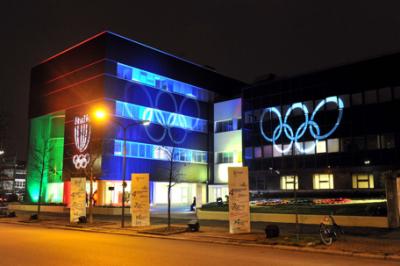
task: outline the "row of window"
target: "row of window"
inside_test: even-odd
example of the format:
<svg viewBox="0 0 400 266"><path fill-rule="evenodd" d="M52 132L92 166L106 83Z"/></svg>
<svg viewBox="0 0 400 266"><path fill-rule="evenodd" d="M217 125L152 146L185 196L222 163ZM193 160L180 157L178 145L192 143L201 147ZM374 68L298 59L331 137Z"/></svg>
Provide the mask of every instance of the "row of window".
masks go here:
<svg viewBox="0 0 400 266"><path fill-rule="evenodd" d="M217 164L230 163L238 163L242 162L242 153L240 152L235 152L231 151L233 152L218 152L216 155L216 162Z"/></svg>
<svg viewBox="0 0 400 266"><path fill-rule="evenodd" d="M382 149L390 149L395 148L395 134L383 134L381 135L370 135L350 138L336 138L319 141L312 141L298 142L297 145L292 144L281 144L267 145L255 147L245 147L245 159L279 157L297 155L306 155L328 153L347 152Z"/></svg>
<svg viewBox="0 0 400 266"><path fill-rule="evenodd" d="M126 144L126 156L132 158L150 159L170 161L172 156L173 161L179 162L194 163L207 164L207 152L205 151L196 150L180 148L171 148L173 147L155 145L143 143L127 141ZM114 156L123 156L123 140L114 140Z"/></svg>
<svg viewBox="0 0 400 266"><path fill-rule="evenodd" d="M344 108L348 108L352 106L357 106L365 104L369 104L382 103L390 101L394 99L400 99L400 86L395 87L386 87L375 90L370 90L362 92L351 94L347 94L338 96L334 96L341 100ZM262 113L263 109L256 109L258 110L246 111L245 114L245 123L251 123L259 121L260 117ZM306 106L309 113L313 112L315 107L324 100L310 100L310 101L301 102ZM318 109L321 111L326 110L334 110L338 109L338 105L332 102L325 104L322 108ZM282 115L286 113L289 109L291 105L284 105L275 107ZM291 115L296 116L305 115L300 109L293 109ZM272 117L273 119L277 119L277 117Z"/></svg>
<svg viewBox="0 0 400 266"><path fill-rule="evenodd" d="M239 118L240 119L235 119L220 121L215 122L215 133L225 132L237 130L240 130L242 126L241 123L241 119Z"/></svg>
<svg viewBox="0 0 400 266"><path fill-rule="evenodd" d="M25 181L15 181L15 188L25 188Z"/></svg>
<svg viewBox="0 0 400 266"><path fill-rule="evenodd" d="M192 117L176 113L174 113L157 109L119 101L116 101L116 115L118 116L141 121L146 120L159 125L169 128L176 127L193 131L207 132L207 120Z"/></svg>
<svg viewBox="0 0 400 266"><path fill-rule="evenodd" d="M374 188L374 179L372 174L352 174L352 189L370 189ZM333 174L313 174L313 189L317 190L322 189L334 189L334 178ZM298 176L281 176L280 184L281 190L294 190L299 188L298 184L299 184Z"/></svg>
<svg viewBox="0 0 400 266"><path fill-rule="evenodd" d="M204 89L182 82L178 81L159 75L140 69L129 66L121 63L117 63L117 77L128 80L137 82L141 84L162 90L182 95L186 97L194 98L198 100L207 102L212 101L214 97L213 93Z"/></svg>

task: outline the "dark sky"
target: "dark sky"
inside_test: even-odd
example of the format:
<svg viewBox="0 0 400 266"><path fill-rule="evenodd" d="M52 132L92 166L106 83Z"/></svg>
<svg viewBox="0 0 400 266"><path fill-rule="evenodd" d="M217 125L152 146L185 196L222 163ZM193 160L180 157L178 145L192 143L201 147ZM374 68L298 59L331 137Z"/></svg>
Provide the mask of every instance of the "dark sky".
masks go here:
<svg viewBox="0 0 400 266"><path fill-rule="evenodd" d="M78 1L2 0L0 8L0 52L2 63L0 67L0 109L4 109L10 114L12 122L10 128L14 141L9 154L17 151L21 159L25 159L27 146L27 133L28 127L27 114L30 68L40 61L88 37L106 29L110 30L197 63L213 66L221 73L248 82L253 81L255 77L269 73L284 76L307 72L400 51L400 1L334 0L291 0L267 0L183 1L163 0L95 1Z"/></svg>

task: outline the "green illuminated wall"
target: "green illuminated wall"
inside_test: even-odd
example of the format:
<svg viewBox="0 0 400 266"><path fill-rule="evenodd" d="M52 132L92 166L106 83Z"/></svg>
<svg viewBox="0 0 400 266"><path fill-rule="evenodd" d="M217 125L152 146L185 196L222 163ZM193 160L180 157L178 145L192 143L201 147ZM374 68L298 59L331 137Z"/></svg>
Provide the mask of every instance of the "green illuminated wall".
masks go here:
<svg viewBox="0 0 400 266"><path fill-rule="evenodd" d="M38 201L42 167L43 169L42 202L61 203L63 198L62 190L63 184L62 176L63 164L64 136L64 122L65 118L64 113L58 113L31 119L30 124L29 150L28 157L27 195L27 200L30 202L36 202Z"/></svg>

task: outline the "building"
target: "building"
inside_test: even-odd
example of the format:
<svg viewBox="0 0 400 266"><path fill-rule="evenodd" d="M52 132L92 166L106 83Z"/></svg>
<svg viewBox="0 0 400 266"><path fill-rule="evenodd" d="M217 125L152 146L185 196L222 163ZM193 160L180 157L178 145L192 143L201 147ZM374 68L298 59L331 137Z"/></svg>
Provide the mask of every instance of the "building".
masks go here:
<svg viewBox="0 0 400 266"><path fill-rule="evenodd" d="M206 186L213 183L213 103L219 99L239 95L244 83L223 76L207 68L187 61L153 48L110 32L103 32L44 61L32 69L29 113L30 129L28 168L27 197L29 201L36 202L39 196L40 182L43 176L42 201L69 204L70 188L70 178L90 175L91 170L96 178L94 185L98 205L120 205L122 200L122 148L124 136L123 127L131 126L126 130L127 148L127 163L126 180L130 180L131 173L149 173L151 181L151 200L153 204L162 204L167 202L167 182L171 156L174 163L174 174L179 180L172 195L173 204L190 204L195 196L206 200ZM114 118L107 122L96 124L91 115L94 108L100 106L108 109ZM135 121L150 121L150 126L132 125ZM131 188L128 181L127 192Z"/></svg>
<svg viewBox="0 0 400 266"><path fill-rule="evenodd" d="M7 160L0 165L0 198L12 200L22 200L25 194L26 178L26 166L25 162L16 161L14 156L14 158Z"/></svg>
<svg viewBox="0 0 400 266"><path fill-rule="evenodd" d="M30 146L28 164L27 197L29 201L37 202L41 177L43 176L42 196L45 201L69 204L70 178L93 175L97 178L94 187L98 205L120 205L122 198L122 148L124 136L123 126L133 125L127 129L127 165L126 180L130 180L130 173L150 173L152 204L165 204L167 200L167 180L172 158L174 174L180 181L173 187L172 200L174 204L189 205L195 196L202 201L215 201L228 195L227 170L229 166L249 166L250 188L253 197L292 197L294 188L301 197L356 197L369 198L384 197L388 182L400 176L400 125L394 116L400 112L400 53L308 74L274 80L261 81L250 85L223 76L207 68L190 62L110 32L103 32L44 61L32 69L30 104ZM114 118L105 123L96 123L91 115L97 106L108 108ZM133 123L150 121L149 127Z"/></svg>
<svg viewBox="0 0 400 266"><path fill-rule="evenodd" d="M293 189L297 188L300 196L339 197L385 197L385 179L399 176L400 164L400 125L395 116L400 113L400 77L398 70L400 63L400 54L387 56L304 75L272 81L260 82L244 89L243 98L244 129L243 130L244 164L249 167L250 174L251 190L256 193L280 197L293 195Z"/></svg>

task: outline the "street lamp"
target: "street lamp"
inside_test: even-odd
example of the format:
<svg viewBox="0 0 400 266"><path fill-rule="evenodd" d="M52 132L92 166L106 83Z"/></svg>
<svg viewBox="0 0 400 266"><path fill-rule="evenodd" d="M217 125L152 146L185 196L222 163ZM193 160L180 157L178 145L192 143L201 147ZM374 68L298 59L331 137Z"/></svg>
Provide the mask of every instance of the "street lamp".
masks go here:
<svg viewBox="0 0 400 266"><path fill-rule="evenodd" d="M148 126L151 122L148 120L135 121L129 124L125 125L117 120L113 119L110 119L110 121L116 124L121 128L123 129L123 150L122 152L123 156L123 160L122 187L122 206L121 223L121 227L124 228L125 208L125 198L126 178L126 135L127 129L131 127L131 126L138 125ZM96 111L95 109L94 115L97 120L102 121L106 119L107 118L107 114L105 110L101 109L97 109Z"/></svg>

